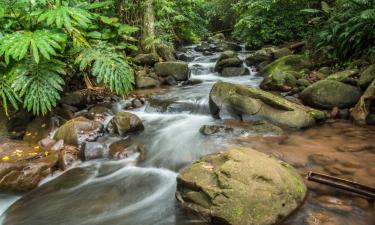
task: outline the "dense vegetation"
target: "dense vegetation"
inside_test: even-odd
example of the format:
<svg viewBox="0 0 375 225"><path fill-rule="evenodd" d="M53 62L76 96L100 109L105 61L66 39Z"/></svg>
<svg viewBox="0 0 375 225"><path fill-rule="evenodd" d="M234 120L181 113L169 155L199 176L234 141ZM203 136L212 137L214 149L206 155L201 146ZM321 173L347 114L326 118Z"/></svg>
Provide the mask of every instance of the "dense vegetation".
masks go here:
<svg viewBox="0 0 375 225"><path fill-rule="evenodd" d="M255 49L271 44L275 45L305 39L314 44L314 50L322 50L335 61L346 61L375 54L375 0L346 0L328 1L306 0L161 0L118 0L114 1L98 0L91 1L77 0L0 0L0 95L2 99L2 105L7 112L10 104L17 110L22 103L24 108L38 115L44 114L53 109L58 103L67 80L77 76L88 87L104 85L119 95L126 95L132 88L134 81L131 54L141 51L151 51L155 45L176 46L199 41L213 33L222 31L233 39L246 43L250 48ZM152 19L152 31L146 31L146 21Z"/></svg>

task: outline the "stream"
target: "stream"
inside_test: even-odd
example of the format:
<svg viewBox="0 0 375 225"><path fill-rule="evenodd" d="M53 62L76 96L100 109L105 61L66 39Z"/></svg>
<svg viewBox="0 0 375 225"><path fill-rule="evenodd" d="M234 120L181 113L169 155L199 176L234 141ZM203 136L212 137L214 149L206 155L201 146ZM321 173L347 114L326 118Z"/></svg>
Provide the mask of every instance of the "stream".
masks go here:
<svg viewBox="0 0 375 225"><path fill-rule="evenodd" d="M153 95L151 100L158 102L171 100L175 102L161 109L160 105L148 104L145 107L131 111L141 117L146 131L132 138L146 146L145 161L136 165L134 158L120 161L98 160L85 162L65 172L47 178L37 190L26 194L22 199L23 204L9 208L20 196L10 194L0 193L0 224L7 225L149 225L170 225L207 224L181 208L175 199L176 177L181 169L206 154L225 150L233 146L241 146L252 147L281 159L293 165L303 175L311 170L328 173L375 186L375 139L375 128L369 127L360 128L344 121L331 121L307 130L290 132L282 137L270 136L261 137L249 134L238 136L204 136L198 131L203 125L222 124L223 121L213 119L210 114L208 104L209 93L213 84L219 80L257 87L263 79L249 68L250 73L245 76L223 78L213 71L220 52L210 56L205 56L193 50L195 46L187 46L186 51L195 58L189 65L192 80L199 81L198 84L174 87ZM308 225L352 225L366 225L375 224L374 202L331 188L308 183L310 192L305 203L300 210L285 221L285 224ZM124 102L119 102L113 105L114 110L121 110ZM113 142L114 137L103 137L102 141L107 143ZM243 51L238 54L243 60L247 53ZM364 143L370 147L360 148ZM330 157L333 163L326 163Z"/></svg>

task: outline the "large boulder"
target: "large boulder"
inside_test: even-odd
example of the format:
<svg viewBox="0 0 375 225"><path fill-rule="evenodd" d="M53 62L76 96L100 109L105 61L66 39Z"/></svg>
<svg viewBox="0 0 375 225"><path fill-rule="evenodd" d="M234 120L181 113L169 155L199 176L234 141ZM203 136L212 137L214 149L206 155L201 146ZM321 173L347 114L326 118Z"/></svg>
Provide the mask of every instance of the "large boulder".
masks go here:
<svg viewBox="0 0 375 225"><path fill-rule="evenodd" d="M361 88L366 88L375 78L375 64L374 64L370 66L360 74L360 76L358 80L358 86L363 87Z"/></svg>
<svg viewBox="0 0 375 225"><path fill-rule="evenodd" d="M148 54L140 54L138 55L134 58L137 63L143 66L154 66L155 64L155 63L159 62L159 56L155 53L152 53Z"/></svg>
<svg viewBox="0 0 375 225"><path fill-rule="evenodd" d="M210 98L209 102L211 114L216 118L232 117L243 120L262 120L266 120L277 125L289 128L299 128L308 127L314 125L316 121L324 119L325 115L323 112L289 101L282 97L268 92L263 91L257 88L228 83L219 81L214 85L210 93Z"/></svg>
<svg viewBox="0 0 375 225"><path fill-rule="evenodd" d="M242 66L242 62L238 56L234 51L224 51L220 56L215 66L215 71L221 73L225 67L240 67Z"/></svg>
<svg viewBox="0 0 375 225"><path fill-rule="evenodd" d="M220 75L224 77L241 76L248 74L249 74L249 70L247 68L243 67L225 67L220 74Z"/></svg>
<svg viewBox="0 0 375 225"><path fill-rule="evenodd" d="M287 48L282 48L280 49L276 47L272 46L273 47L266 47L256 51L252 53L248 56L247 57L245 61L248 66L253 66L258 67L259 64L264 63L264 62L268 64L277 59L281 58L285 56L292 55L293 53Z"/></svg>
<svg viewBox="0 0 375 225"><path fill-rule="evenodd" d="M188 80L189 76L189 72L188 65L186 62L178 61L169 61L167 62L157 63L155 66L155 73L159 76L163 77L164 78L171 76L172 76L178 81L184 81Z"/></svg>
<svg viewBox="0 0 375 225"><path fill-rule="evenodd" d="M306 69L310 69L312 66L311 62L307 60L304 56L300 55L291 55L283 57L282 57L268 65L263 69L259 72L259 75L264 77L269 76L273 74L288 71L293 71L298 72L302 71Z"/></svg>
<svg viewBox="0 0 375 225"><path fill-rule="evenodd" d="M280 72L270 74L269 76L265 77L260 86L263 90L268 90L286 92L292 90L297 84L297 80L295 75L294 74L299 72L289 71L278 71Z"/></svg>
<svg viewBox="0 0 375 225"><path fill-rule="evenodd" d="M86 118L82 117L77 117L67 122L58 129L55 134L54 137L55 140L64 140L64 144L76 146L81 144L85 141L92 141L97 139L100 135L103 127L101 123L96 121L92 121Z"/></svg>
<svg viewBox="0 0 375 225"><path fill-rule="evenodd" d="M288 164L251 149L239 148L235 148L225 152L205 156L190 166L183 170L177 178L177 199L181 202L183 206L197 213L213 224L244 225L268 225L277 224L288 216L302 204L307 192L306 187L303 180L295 170Z"/></svg>
<svg viewBox="0 0 375 225"><path fill-rule="evenodd" d="M361 91L359 88L340 82L332 80L322 80L313 84L307 88L302 92L300 96L304 103L313 107L325 109L331 109L335 107L344 108L350 107L356 104L361 96Z"/></svg>
<svg viewBox="0 0 375 225"><path fill-rule="evenodd" d="M112 133L116 133L121 135L124 136L130 133L136 132L140 132L144 130L144 126L141 120L137 115L127 112L120 112L115 115L115 116L110 122L108 126L108 130Z"/></svg>
<svg viewBox="0 0 375 225"><path fill-rule="evenodd" d="M23 141L9 140L2 140L0 143L0 190L13 191L28 191L35 188L41 180L52 173L58 162L58 153L46 151L42 150L39 145L31 144Z"/></svg>
<svg viewBox="0 0 375 225"><path fill-rule="evenodd" d="M161 44L156 47L157 54L165 61L175 61L176 59L174 51L172 48L164 44Z"/></svg>
<svg viewBox="0 0 375 225"><path fill-rule="evenodd" d="M146 88L157 87L161 85L161 83L155 73L144 70L140 70L135 73L135 84L137 88Z"/></svg>
<svg viewBox="0 0 375 225"><path fill-rule="evenodd" d="M367 89L358 102L352 111L351 114L352 117L355 122L356 123L360 125L366 125L370 114L370 108L373 102L373 99L375 99L375 79L368 87Z"/></svg>

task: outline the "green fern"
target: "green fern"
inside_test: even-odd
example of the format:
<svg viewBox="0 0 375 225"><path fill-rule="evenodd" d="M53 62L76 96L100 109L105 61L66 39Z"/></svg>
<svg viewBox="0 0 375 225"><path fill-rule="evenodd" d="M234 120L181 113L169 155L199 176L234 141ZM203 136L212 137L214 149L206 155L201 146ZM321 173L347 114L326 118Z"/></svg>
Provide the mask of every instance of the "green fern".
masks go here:
<svg viewBox="0 0 375 225"><path fill-rule="evenodd" d="M132 90L132 86L134 83L134 74L132 69L127 62L124 56L116 51L116 47L112 46L105 42L99 42L91 48L83 48L78 55L75 61L79 66L81 71L91 69L91 74L97 78L97 83L103 83L110 88L110 89L118 94L126 95Z"/></svg>
<svg viewBox="0 0 375 225"><path fill-rule="evenodd" d="M6 35L0 42L0 56L4 55L5 60L8 64L10 60L10 56L14 59L18 61L24 59L29 51L33 56L36 63L40 63L40 54L44 57L49 60L51 56L57 55L56 50L61 50L63 45L66 41L66 37L63 33L56 32L49 30L37 30L32 32L30 31L21 31L15 32L11 34Z"/></svg>
<svg viewBox="0 0 375 225"><path fill-rule="evenodd" d="M63 90L64 81L60 75L65 75L65 64L56 60L51 60L49 61L43 60L38 64L29 58L27 58L13 67L11 74L14 79L12 85L12 87L19 97L23 100L24 108L36 115L45 114L55 106L60 98L59 92Z"/></svg>
<svg viewBox="0 0 375 225"><path fill-rule="evenodd" d="M7 75L8 75L7 67L4 63L0 63L0 96L3 108L7 116L9 115L8 110L8 103L10 103L14 108L18 110L18 102L20 101L17 95L14 91L11 85Z"/></svg>
<svg viewBox="0 0 375 225"><path fill-rule="evenodd" d="M34 13L34 15L38 15L38 21L45 21L49 25L55 24L57 28L61 28L64 26L68 31L72 31L72 28L77 26L86 29L92 23L93 15L87 10L75 7L71 7L66 5L54 5L46 10L41 10Z"/></svg>

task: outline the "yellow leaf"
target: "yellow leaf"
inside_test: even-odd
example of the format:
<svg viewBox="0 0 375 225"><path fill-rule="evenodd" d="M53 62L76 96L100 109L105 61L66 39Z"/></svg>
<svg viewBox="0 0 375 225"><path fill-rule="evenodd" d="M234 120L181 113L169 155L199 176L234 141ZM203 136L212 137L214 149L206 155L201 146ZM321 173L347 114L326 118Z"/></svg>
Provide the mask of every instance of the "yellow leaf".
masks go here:
<svg viewBox="0 0 375 225"><path fill-rule="evenodd" d="M45 156L48 156L50 154L48 153L50 152L46 151L44 152Z"/></svg>
<svg viewBox="0 0 375 225"><path fill-rule="evenodd" d="M9 161L9 157L8 156L4 156L3 158L2 156L2 161Z"/></svg>
<svg viewBox="0 0 375 225"><path fill-rule="evenodd" d="M40 146L35 146L34 148L35 150L39 150L40 148Z"/></svg>
<svg viewBox="0 0 375 225"><path fill-rule="evenodd" d="M33 156L35 156L39 154L37 153L28 153L28 155Z"/></svg>

